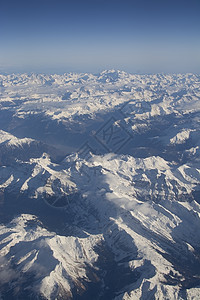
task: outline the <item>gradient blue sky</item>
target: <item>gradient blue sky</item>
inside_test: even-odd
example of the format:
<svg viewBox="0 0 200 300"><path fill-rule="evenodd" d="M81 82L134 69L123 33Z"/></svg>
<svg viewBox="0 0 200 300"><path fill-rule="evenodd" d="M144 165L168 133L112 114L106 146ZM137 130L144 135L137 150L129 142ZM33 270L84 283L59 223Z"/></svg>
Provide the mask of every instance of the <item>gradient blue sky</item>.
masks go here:
<svg viewBox="0 0 200 300"><path fill-rule="evenodd" d="M136 1L122 0L70 0L0 0L0 71L14 72L39 72L58 73L74 71L79 72L98 72L104 69L119 69L134 73L175 72L191 72L200 73L200 0L181 1L177 0L140 0Z"/></svg>

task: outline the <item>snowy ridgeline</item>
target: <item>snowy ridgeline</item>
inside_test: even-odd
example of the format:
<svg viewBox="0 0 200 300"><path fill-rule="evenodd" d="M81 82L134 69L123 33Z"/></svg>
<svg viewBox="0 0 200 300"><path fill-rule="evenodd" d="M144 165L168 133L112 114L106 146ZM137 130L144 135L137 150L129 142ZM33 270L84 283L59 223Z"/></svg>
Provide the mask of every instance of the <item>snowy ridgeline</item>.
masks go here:
<svg viewBox="0 0 200 300"><path fill-rule="evenodd" d="M192 74L180 75L131 75L124 72L110 70L97 75L87 74L41 75L0 75L0 256L0 297L7 299L23 298L30 299L116 299L200 299L200 291L200 133L200 77Z"/></svg>

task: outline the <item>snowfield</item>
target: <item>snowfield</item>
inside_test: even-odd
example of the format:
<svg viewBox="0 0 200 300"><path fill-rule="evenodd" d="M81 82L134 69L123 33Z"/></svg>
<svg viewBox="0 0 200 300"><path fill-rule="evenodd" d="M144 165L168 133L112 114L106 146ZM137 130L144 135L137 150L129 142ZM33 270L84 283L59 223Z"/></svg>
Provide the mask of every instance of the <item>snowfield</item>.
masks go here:
<svg viewBox="0 0 200 300"><path fill-rule="evenodd" d="M134 75L119 71L110 70L96 74L32 75L24 74L0 75L0 299L88 299L114 300L180 299L199 299L200 293L200 76L195 74L153 75Z"/></svg>

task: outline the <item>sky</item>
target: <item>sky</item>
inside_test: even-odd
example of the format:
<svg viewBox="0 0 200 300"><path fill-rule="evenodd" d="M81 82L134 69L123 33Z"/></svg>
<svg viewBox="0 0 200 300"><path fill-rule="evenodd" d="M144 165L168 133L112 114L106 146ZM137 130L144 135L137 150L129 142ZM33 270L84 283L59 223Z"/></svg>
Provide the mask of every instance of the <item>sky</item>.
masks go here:
<svg viewBox="0 0 200 300"><path fill-rule="evenodd" d="M78 72L91 72L96 73L105 69L118 69L133 73L183 73L187 72L200 73L200 0L136 0L53 0L0 0L0 72L22 72L53 73Z"/></svg>

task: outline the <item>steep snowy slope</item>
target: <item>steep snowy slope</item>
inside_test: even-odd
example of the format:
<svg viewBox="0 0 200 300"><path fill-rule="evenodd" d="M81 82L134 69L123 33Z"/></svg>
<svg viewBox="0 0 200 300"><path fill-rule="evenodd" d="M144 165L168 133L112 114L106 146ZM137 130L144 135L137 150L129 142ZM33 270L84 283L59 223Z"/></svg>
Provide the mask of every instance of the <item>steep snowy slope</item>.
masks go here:
<svg viewBox="0 0 200 300"><path fill-rule="evenodd" d="M94 236L85 234L85 238L59 236L52 232L48 232L37 219L34 215L23 215L14 219L9 225L9 229L1 225L1 245L3 245L1 252L2 257L1 264L0 274L2 293L4 298L14 297L16 293L20 299L35 299L38 295L50 299L68 299L72 298L74 293L82 292L86 289L88 281L96 281L99 279L95 275L95 269L93 265L97 261L98 255L93 251L94 246L101 242L101 235Z"/></svg>
<svg viewBox="0 0 200 300"><path fill-rule="evenodd" d="M19 164L16 177L11 179L14 170L5 167L1 169L1 187L4 191L15 190L16 196L9 202L21 201L22 194L26 193L27 203L29 197L36 197L39 201L63 210L66 216L66 227L70 225L67 221L68 215L72 216L73 225L83 231L85 247L90 245L87 240L91 236L99 243L94 243L92 250L95 254L99 271L95 273L98 278L97 283L101 280L102 290L94 297L106 299L107 295L112 298L118 294L122 296L129 292L131 299L143 298L154 294L157 299L178 298L182 296L182 291L200 284L199 261L198 251L200 244L200 206L191 192L200 190L200 168L189 165L175 166L158 157L143 159L135 159L131 157L110 154L105 156L93 156L87 161L80 159L75 155L68 157L61 166L53 164L44 156L40 159L31 160L29 164ZM50 280L47 275L48 271L33 285L34 290L39 286L39 291L54 300L53 291L58 294L63 284L62 275L57 274L57 265L62 263L61 258L55 257L58 261L51 271L59 277ZM2 226L1 255L6 255L10 262L15 246L19 243L15 235L19 238L20 233L14 234L13 238L4 238L4 233L10 234L10 224L8 227ZM27 255L32 257L26 262L24 272L28 272L34 270L35 259L30 255L38 243L34 242L24 254L19 254L20 260L25 260ZM118 272L121 270L121 286L116 284L117 278L113 278L101 261L106 259ZM78 271L74 273L73 281L67 279L63 290L70 295L74 285L72 281L79 282L81 277ZM89 265L96 267L93 258L89 256L85 265L81 265L83 273L91 269ZM19 232L23 226L19 224L21 217L11 223L16 224L12 230ZM43 253L46 242L46 236L41 243L41 249L36 250ZM44 293L43 282L48 282L49 291ZM66 201L59 205L59 198L62 194ZM28 207L29 214L35 212L40 213L32 207ZM111 260L107 255L112 255L117 266L112 265ZM54 196L57 201L53 202L48 201L48 196ZM69 255L69 250L63 247L63 255ZM7 239L12 242L12 249L7 246ZM55 250L59 245L56 236L55 241ZM14 272L20 272L19 267L15 265ZM74 255L79 250L75 247L72 251ZM104 253L104 248L108 248L109 254ZM42 237L44 233L40 227L39 232ZM13 286L19 284L13 278ZM54 253L53 244L48 244ZM27 207L21 207L21 213L26 209ZM27 241L22 234L21 241ZM26 165L26 178L23 171ZM29 228L25 234L30 236ZM35 231L31 240L35 240ZM26 221L29 215L22 218ZM66 265L64 272L68 273ZM14 261L19 259L15 256ZM67 263L71 264L68 258ZM33 179L34 184L30 184ZM77 263L81 263L79 258Z"/></svg>

